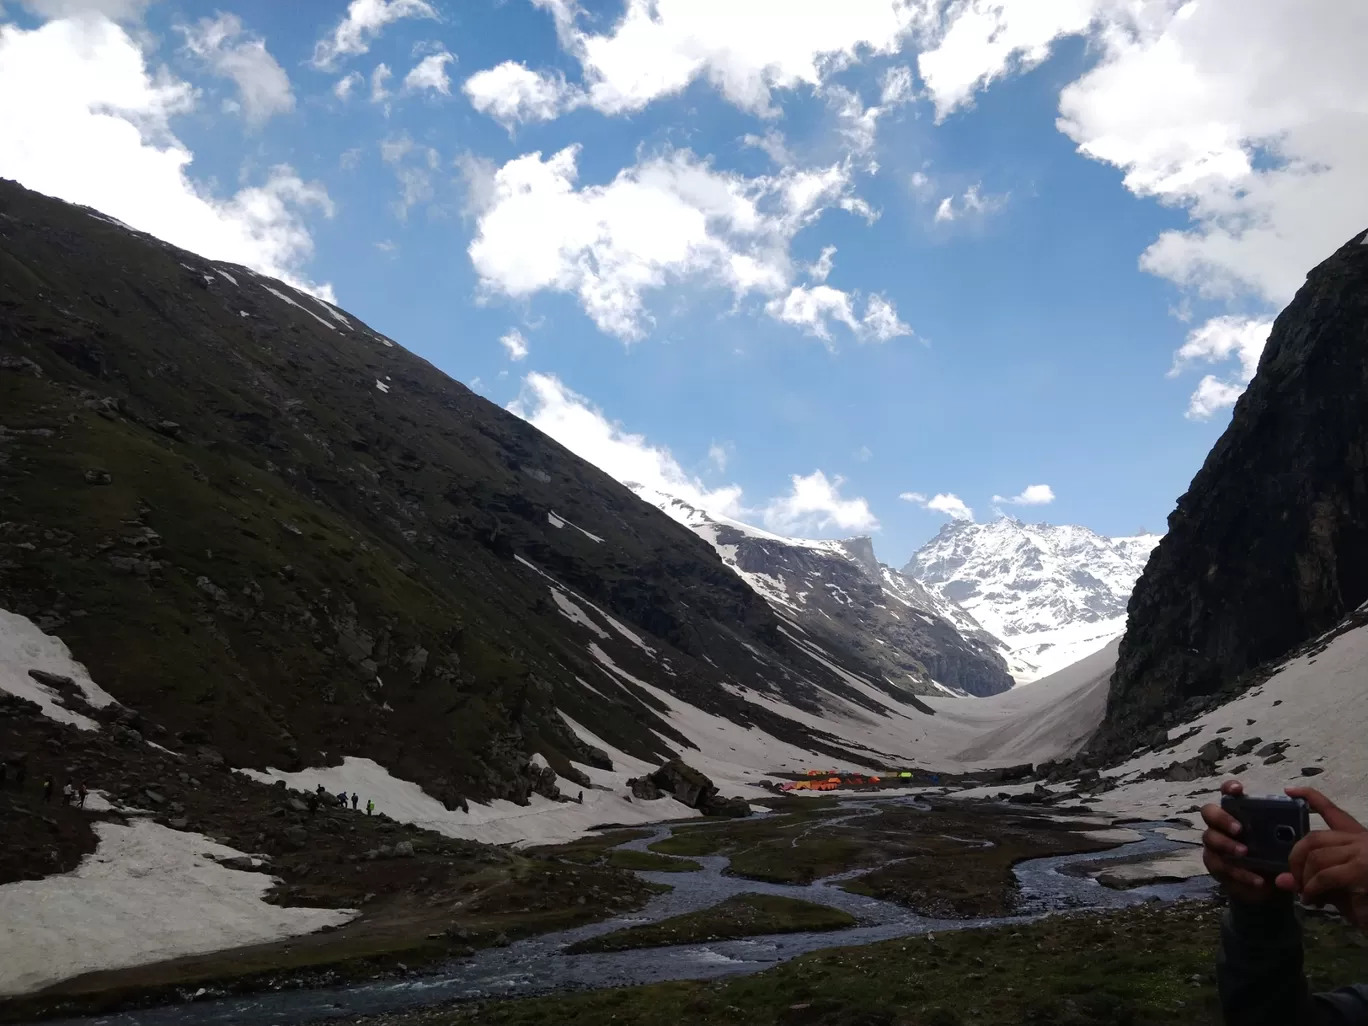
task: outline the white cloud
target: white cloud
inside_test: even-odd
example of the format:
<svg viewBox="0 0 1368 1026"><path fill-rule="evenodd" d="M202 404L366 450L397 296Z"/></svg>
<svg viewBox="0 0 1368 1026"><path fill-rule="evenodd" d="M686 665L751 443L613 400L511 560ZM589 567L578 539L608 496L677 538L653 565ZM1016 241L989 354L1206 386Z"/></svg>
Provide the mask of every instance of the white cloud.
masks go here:
<svg viewBox="0 0 1368 1026"><path fill-rule="evenodd" d="M1213 364L1235 359L1240 363L1233 380L1221 380L1213 375L1204 376L1191 397L1186 415L1191 419L1208 419L1216 410L1233 405L1255 374L1259 360L1272 328L1272 319L1223 316L1212 319L1190 332L1184 344L1175 354L1174 364L1167 376L1175 377L1188 367L1200 363Z"/></svg>
<svg viewBox="0 0 1368 1026"><path fill-rule="evenodd" d="M697 79L707 79L734 105L757 114L773 114L771 90L821 86L831 75L867 54L892 54L900 48L912 17L902 0L859 0L838 4L825 0L747 0L741 4L719 0L627 0L625 13L608 34L594 34L578 28L576 8L565 0L536 0L556 16L562 45L581 62L589 103L604 113L615 114L639 110L654 100L679 93Z"/></svg>
<svg viewBox="0 0 1368 1026"><path fill-rule="evenodd" d="M417 145L408 134L381 140L380 147L382 160L393 169L400 187L400 196L395 205L395 211L400 220L406 220L411 209L432 200L435 195L434 175L441 163L439 154L434 148Z"/></svg>
<svg viewBox="0 0 1368 1026"><path fill-rule="evenodd" d="M861 336L883 342L896 337L913 335L912 329L898 317L893 303L880 294L869 295L866 305L866 310L861 322Z"/></svg>
<svg viewBox="0 0 1368 1026"><path fill-rule="evenodd" d="M308 283L303 270L314 249L305 217L312 210L331 217L332 204L322 184L305 182L287 166L274 167L263 185L246 187L227 199L215 196L186 175L194 155L172 134L168 119L193 107L194 90L164 70L153 76L141 49L123 29L102 18L52 21L33 31L0 24L0 174L42 192L95 208L138 229L213 259L237 262L329 297L332 289Z"/></svg>
<svg viewBox="0 0 1368 1026"><path fill-rule="evenodd" d="M792 475L792 493L770 501L761 512L764 525L771 530L784 534L795 535L836 531L844 533L875 531L880 526L864 498L845 499L839 493L844 481L839 476L829 479L820 469L807 476Z"/></svg>
<svg viewBox="0 0 1368 1026"><path fill-rule="evenodd" d="M793 236L833 205L863 210L850 194L851 174L848 164L807 170L787 169L775 175L752 178L716 169L684 149L646 158L622 171L608 184L577 187L577 145L544 159L539 151L508 161L484 185L483 203L469 254L485 291L520 298L545 290L572 293L601 330L628 340L642 337L646 321L644 294L670 284L691 281L730 290L737 299L753 292L776 296L788 291L795 269L788 250Z"/></svg>
<svg viewBox="0 0 1368 1026"><path fill-rule="evenodd" d="M914 492L900 493L899 498L917 505L927 510L944 514L956 520L973 521L973 511L960 498L952 493L939 493L929 498L925 494Z"/></svg>
<svg viewBox="0 0 1368 1026"><path fill-rule="evenodd" d="M1052 43L1061 36L1086 31L1100 6L1117 0L924 0L919 26L923 49L918 58L918 70L941 120L958 107L970 102L977 89L1010 72L1032 68L1048 58Z"/></svg>
<svg viewBox="0 0 1368 1026"><path fill-rule="evenodd" d="M187 50L206 62L220 76L234 80L239 90L241 105L250 124L259 126L275 114L291 112L295 107L295 99L287 73L269 52L263 39L246 35L240 19L231 14L219 14L217 18L201 20L197 25L182 27Z"/></svg>
<svg viewBox="0 0 1368 1026"><path fill-rule="evenodd" d="M746 134L742 140L745 145L759 149L767 155L779 167L788 167L794 165L798 162L789 149L782 133L775 129L770 129L763 136L752 133Z"/></svg>
<svg viewBox="0 0 1368 1026"><path fill-rule="evenodd" d="M854 457L857 462L866 463L873 459L873 451L866 445L862 447L854 453Z"/></svg>
<svg viewBox="0 0 1368 1026"><path fill-rule="evenodd" d="M386 63L380 63L373 71L370 79L371 87L371 103L383 103L389 96L388 83L394 74Z"/></svg>
<svg viewBox="0 0 1368 1026"><path fill-rule="evenodd" d="M710 445L708 453L708 461L712 468L718 472L725 472L731 453L734 448L733 444L729 442L720 444L715 442Z"/></svg>
<svg viewBox="0 0 1368 1026"><path fill-rule="evenodd" d="M1368 68L1362 41L1368 37L1368 6L1360 0L1200 0L1066 0L1052 5L1026 0L974 0L968 3L928 0L940 13L931 20L936 49L922 56L922 74L942 113L967 100L979 85L1048 54L1052 39L1089 30L1098 62L1061 93L1059 126L1086 156L1119 167L1129 191L1186 210L1192 226L1164 232L1143 254L1141 267L1207 299L1260 300L1271 311L1289 300L1309 270L1335 250L1350 232L1368 222L1368 144ZM1213 377L1201 385L1189 414L1201 417L1230 402L1238 386Z"/></svg>
<svg viewBox="0 0 1368 1026"><path fill-rule="evenodd" d="M807 269L809 280L815 283L821 283L825 281L831 272L837 247L833 246L827 246L822 249L818 261L811 265Z"/></svg>
<svg viewBox="0 0 1368 1026"><path fill-rule="evenodd" d="M1342 244L1349 232L1368 222L1368 70L1363 40L1368 37L1368 7L1359 0L1306 0L1292 5L1275 0L1208 0L1169 14L1152 1L1144 8L1150 17L1108 25L1102 63L1062 93L1060 126L1086 155L1120 167L1132 192L1186 208L1195 224L1189 231L1167 230L1145 253L1142 264L1148 270L1208 296L1223 297L1249 291L1276 306L1288 301L1308 271Z"/></svg>
<svg viewBox="0 0 1368 1026"><path fill-rule="evenodd" d="M333 87L333 93L339 100L346 101L357 87L365 84L365 78L358 72L352 71L338 80Z"/></svg>
<svg viewBox="0 0 1368 1026"><path fill-rule="evenodd" d="M853 313L854 300L851 294L824 284L810 286L793 286L787 295L770 300L766 305L766 312L777 320L800 327L810 334L827 341L831 339L830 323L834 321L845 325L860 340L887 341L895 337L913 334L912 330L898 318L893 304L880 294L868 297L864 316L857 321Z"/></svg>
<svg viewBox="0 0 1368 1026"><path fill-rule="evenodd" d="M938 206L934 219L936 223L948 223L969 216L980 215L985 216L1003 208L1009 199L1008 194L986 195L981 194L981 185L976 184L967 188L956 204L955 196L946 196ZM913 181L914 187L925 184L925 175L920 183L914 173Z"/></svg>
<svg viewBox="0 0 1368 1026"><path fill-rule="evenodd" d="M612 421L586 398L573 392L554 376L533 373L524 378L520 396L507 408L623 484L672 495L699 508L738 519L760 522L771 529L789 534L837 531L844 534L877 530L879 524L863 498L846 499L840 493L842 478L829 479L819 470L807 476L793 475L790 492L749 510L742 502L743 490L735 484L710 489L701 479L686 472L668 449L651 444L643 435L630 433L621 424ZM717 465L716 444L710 448L709 458Z"/></svg>
<svg viewBox="0 0 1368 1026"><path fill-rule="evenodd" d="M447 65L455 60L454 54L443 51L423 58L404 78L404 89L409 92L418 92L425 89L446 96L450 96L450 82L447 71Z"/></svg>
<svg viewBox="0 0 1368 1026"><path fill-rule="evenodd" d="M312 64L322 70L333 70L342 59L367 53L371 43L389 23L406 18L438 18L437 11L425 0L351 0L344 18L328 36L317 42Z"/></svg>
<svg viewBox="0 0 1368 1026"><path fill-rule="evenodd" d="M583 102L584 94L568 85L562 75L530 71L525 65L510 60L471 76L464 84L463 90L476 110L493 118L509 128L518 123L553 119L565 111Z"/></svg>
<svg viewBox="0 0 1368 1026"><path fill-rule="evenodd" d="M1031 506L1051 504L1056 497L1051 487L1045 484L1028 485L1020 494L1010 498L997 495L993 495L993 502L1002 504L1023 505Z"/></svg>
<svg viewBox="0 0 1368 1026"><path fill-rule="evenodd" d="M530 351L526 340L519 330L515 328L510 330L500 338L499 342L507 352L509 359L516 362L524 360Z"/></svg>
<svg viewBox="0 0 1368 1026"><path fill-rule="evenodd" d="M900 65L888 68L882 77L880 104L886 108L910 102L915 96L915 86L913 74L909 67Z"/></svg>
<svg viewBox="0 0 1368 1026"><path fill-rule="evenodd" d="M21 0L21 5L35 14L48 19L57 19L85 15L101 15L115 21L131 20L139 17L153 0Z"/></svg>
<svg viewBox="0 0 1368 1026"><path fill-rule="evenodd" d="M674 496L701 508L731 516L741 516L741 487L733 485L710 489L700 479L686 473L668 449L651 445L644 436L627 431L622 425L611 421L586 398L575 393L553 376L533 372L524 379L522 393L508 409L625 485L638 485Z"/></svg>

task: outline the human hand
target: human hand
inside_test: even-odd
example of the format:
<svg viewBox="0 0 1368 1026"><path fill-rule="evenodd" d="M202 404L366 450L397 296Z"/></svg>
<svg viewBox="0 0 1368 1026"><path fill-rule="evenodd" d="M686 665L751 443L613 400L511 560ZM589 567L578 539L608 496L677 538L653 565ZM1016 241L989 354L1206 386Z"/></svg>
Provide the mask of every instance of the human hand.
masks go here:
<svg viewBox="0 0 1368 1026"><path fill-rule="evenodd" d="M1359 927L1368 927L1368 829L1313 787L1292 787L1285 790L1288 795L1306 800L1311 809L1322 817L1329 829L1310 833L1295 845L1289 857L1290 881L1305 903L1314 905L1333 904L1348 921Z"/></svg>
<svg viewBox="0 0 1368 1026"><path fill-rule="evenodd" d="M1203 835L1203 862L1209 873L1234 900L1249 904L1263 902L1275 892L1267 879L1254 871L1236 866L1235 861L1247 853L1246 847L1236 839L1242 828L1238 820L1222 809L1219 803L1209 803L1201 808L1201 815L1207 827ZM1221 786L1221 794L1238 795L1243 793L1242 784L1237 780L1227 780ZM1292 890L1290 878L1283 889Z"/></svg>

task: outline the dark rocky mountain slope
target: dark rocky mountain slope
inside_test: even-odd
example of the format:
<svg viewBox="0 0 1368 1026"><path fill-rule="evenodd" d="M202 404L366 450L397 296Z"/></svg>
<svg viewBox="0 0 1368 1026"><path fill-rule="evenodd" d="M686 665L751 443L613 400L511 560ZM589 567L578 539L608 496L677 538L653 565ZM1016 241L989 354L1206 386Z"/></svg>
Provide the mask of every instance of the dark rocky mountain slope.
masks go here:
<svg viewBox="0 0 1368 1026"><path fill-rule="evenodd" d="M1333 627L1368 598L1368 243L1361 233L1312 271L1290 305L1277 318L1254 379L1236 405L1231 422L1169 518L1169 526L1130 598L1128 628L1121 645L1098 747L1122 747L1145 731L1177 721L1183 706L1236 684L1242 674L1292 651L1303 642Z"/></svg>
<svg viewBox="0 0 1368 1026"><path fill-rule="evenodd" d="M773 611L701 539L559 445L345 313L276 281L181 251L96 214L0 181L0 608L23 614L63 639L107 691L163 729L167 745L214 746L232 766L292 768L366 755L445 799L525 796L541 779L528 757L540 751L564 777L571 759L607 766L563 721L558 709L622 751L655 762L688 752L690 741L667 717L669 696L835 759L851 757L838 740L743 697L752 692L819 715L836 698L878 717L887 712L850 673L901 700L906 696L856 652L829 644L825 663L794 643Z"/></svg>
<svg viewBox="0 0 1368 1026"><path fill-rule="evenodd" d="M945 694L945 688L980 697L1007 691L1014 683L1001 652L1003 644L985 631L963 608L930 592L922 583L878 562L870 537L831 541L785 538L698 508L675 497L638 488L638 493L711 543L729 566L772 605L779 617L824 644L855 651L881 671L885 678L912 692L927 695Z"/></svg>

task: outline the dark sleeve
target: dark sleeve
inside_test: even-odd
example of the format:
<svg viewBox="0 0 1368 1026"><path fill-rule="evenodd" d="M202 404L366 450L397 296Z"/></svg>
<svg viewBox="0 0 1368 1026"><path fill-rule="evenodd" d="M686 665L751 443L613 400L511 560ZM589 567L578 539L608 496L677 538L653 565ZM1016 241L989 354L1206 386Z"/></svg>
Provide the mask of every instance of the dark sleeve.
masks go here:
<svg viewBox="0 0 1368 1026"><path fill-rule="evenodd" d="M1361 986L1343 988L1327 994L1311 995L1304 975L1301 930L1292 899L1279 897L1263 904L1253 905L1232 902L1222 918L1221 949L1217 959L1218 988L1226 1026L1368 1026L1368 988Z"/></svg>

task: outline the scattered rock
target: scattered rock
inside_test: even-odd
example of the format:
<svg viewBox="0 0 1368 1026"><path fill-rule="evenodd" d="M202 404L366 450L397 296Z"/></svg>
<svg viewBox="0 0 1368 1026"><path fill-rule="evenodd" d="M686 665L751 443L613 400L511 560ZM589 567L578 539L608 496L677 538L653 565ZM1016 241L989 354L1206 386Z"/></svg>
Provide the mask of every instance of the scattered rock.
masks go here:
<svg viewBox="0 0 1368 1026"><path fill-rule="evenodd" d="M626 782L635 798L649 801L664 798L664 793L650 778L631 778Z"/></svg>
<svg viewBox="0 0 1368 1026"><path fill-rule="evenodd" d="M1286 756L1280 753L1278 753L1263 760L1263 765L1271 765L1279 763L1286 760Z"/></svg>
<svg viewBox="0 0 1368 1026"><path fill-rule="evenodd" d="M110 485L112 482L112 476L106 471L98 469L87 469L84 474L84 479L87 484L96 485Z"/></svg>
<svg viewBox="0 0 1368 1026"><path fill-rule="evenodd" d="M412 841L405 840L395 844L392 851L393 857L415 857L415 849Z"/></svg>
<svg viewBox="0 0 1368 1026"><path fill-rule="evenodd" d="M1319 775L1324 772L1324 768L1317 766L1311 766L1309 767L1302 767L1300 771L1302 776L1311 777Z"/></svg>

